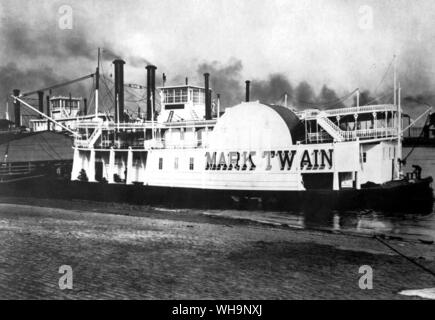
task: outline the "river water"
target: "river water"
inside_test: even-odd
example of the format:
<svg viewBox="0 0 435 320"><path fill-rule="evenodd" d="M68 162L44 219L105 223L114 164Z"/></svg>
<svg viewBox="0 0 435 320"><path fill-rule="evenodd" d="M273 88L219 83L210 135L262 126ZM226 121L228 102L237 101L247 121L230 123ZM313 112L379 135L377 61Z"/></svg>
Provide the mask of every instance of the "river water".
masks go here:
<svg viewBox="0 0 435 320"><path fill-rule="evenodd" d="M147 206L136 207L132 212L128 212L129 205L114 204L112 206L126 212L121 214L145 216L151 211L165 211L167 215L188 214L188 215L222 217L259 223L284 226L295 228L300 228L330 231L336 231L369 235L379 234L403 238L412 240L435 241L435 207L431 213L417 213L409 214L384 212L366 209L360 210L340 212L318 207L307 212L282 212L251 210L211 210L164 208L158 208ZM435 148L425 148L419 147L414 149L408 158L406 171L412 171L412 164L419 164L422 168L422 177L431 176L435 178ZM112 204L94 202L90 204L84 201L77 209L107 212L107 206ZM58 206L57 202L54 200L47 204L35 204L39 206ZM403 153L405 157L411 149L405 147ZM77 205L77 201L72 201L71 204ZM27 204L36 205L29 200ZM21 199L19 203L27 202ZM74 210L72 206L67 208ZM88 205L93 206L91 210Z"/></svg>
<svg viewBox="0 0 435 320"><path fill-rule="evenodd" d="M340 231L367 235L382 234L407 239L429 241L435 241L435 206L430 214L424 213L419 213L407 214L376 211L372 210L354 211L347 211L343 212L323 210L318 208L309 212L276 212L254 211L236 211L232 210L226 211L208 211L204 213L216 216L223 216L238 219L245 219L257 222L276 225L287 225L291 227L311 229L320 229L330 231ZM435 179L435 148L417 147L409 154L412 148L403 148L403 156L409 155L404 171L409 172L413 171L412 164L419 164L422 168L422 177L431 176Z"/></svg>
<svg viewBox="0 0 435 320"><path fill-rule="evenodd" d="M407 239L429 241L435 241L435 206L430 214L424 213L403 214L401 213L386 213L379 211L370 210L356 211L347 211L343 212L323 210L318 208L309 212L276 212L254 211L236 211L232 210L226 211L208 211L204 214L250 220L257 222L276 225L287 225L291 227L313 229L321 229L329 231L341 231L367 235L382 234ZM435 148L417 147L409 154L404 172L409 172L413 171L412 164L419 164L422 168L422 177L431 176L435 179ZM403 155L406 156L411 150L411 148L403 148Z"/></svg>

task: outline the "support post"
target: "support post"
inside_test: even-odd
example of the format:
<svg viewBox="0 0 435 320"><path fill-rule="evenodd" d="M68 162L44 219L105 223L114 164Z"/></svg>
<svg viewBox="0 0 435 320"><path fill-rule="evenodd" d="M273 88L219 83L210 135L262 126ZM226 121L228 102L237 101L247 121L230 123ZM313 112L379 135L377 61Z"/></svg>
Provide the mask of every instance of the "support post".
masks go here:
<svg viewBox="0 0 435 320"><path fill-rule="evenodd" d="M21 127L21 116L20 101L17 99L15 98L19 97L20 93L20 90L16 89L14 89L13 92L13 96L15 97L14 102L14 111L15 123L15 127L17 128Z"/></svg>
<svg viewBox="0 0 435 320"><path fill-rule="evenodd" d="M88 171L87 169L88 178L89 182L96 182L95 177L95 151L96 150L92 149L90 151L90 156L88 164Z"/></svg>
<svg viewBox="0 0 435 320"><path fill-rule="evenodd" d="M47 95L46 98L46 115L51 118L50 101L50 95ZM51 123L47 118L47 131L50 131L51 129Z"/></svg>
<svg viewBox="0 0 435 320"><path fill-rule="evenodd" d="M43 108L44 100L43 102L44 98L44 92L42 91L38 91L38 100L39 110L42 114L44 112ZM42 116L39 117L42 119Z"/></svg>
<svg viewBox="0 0 435 320"><path fill-rule="evenodd" d="M398 175L398 179L400 179L402 175L402 168L401 164L402 156L402 120L401 103L400 99L401 91L400 83L399 82L398 93L398 109L397 120L398 124L397 145L397 159Z"/></svg>
<svg viewBox="0 0 435 320"><path fill-rule="evenodd" d="M126 184L132 184L132 179L133 161L133 152L131 147L129 147L127 153L126 173L126 178L125 176Z"/></svg>
<svg viewBox="0 0 435 320"><path fill-rule="evenodd" d="M338 172L334 169L333 176L333 189L334 191L338 191L339 189L339 176Z"/></svg>
<svg viewBox="0 0 435 320"><path fill-rule="evenodd" d="M79 164L83 162L81 161L80 160L80 154L78 149L76 148L74 148L73 164L71 174L71 180L74 181L78 180L79 172L80 174L80 169ZM46 123L49 124L49 122Z"/></svg>
<svg viewBox="0 0 435 320"><path fill-rule="evenodd" d="M108 183L114 183L114 177L115 159L115 152L113 147L111 147L109 153L109 160L108 177Z"/></svg>

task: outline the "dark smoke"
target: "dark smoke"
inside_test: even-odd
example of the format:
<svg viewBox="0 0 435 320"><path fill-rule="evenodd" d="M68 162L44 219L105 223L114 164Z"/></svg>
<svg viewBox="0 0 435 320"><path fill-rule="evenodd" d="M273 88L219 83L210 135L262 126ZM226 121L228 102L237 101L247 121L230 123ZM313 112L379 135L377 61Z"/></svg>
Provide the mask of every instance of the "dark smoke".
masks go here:
<svg viewBox="0 0 435 320"><path fill-rule="evenodd" d="M251 100L258 100L263 103L278 104L284 105L286 93L288 105L292 105L298 109L314 108L318 107L323 108L339 108L344 106L339 97L334 90L324 85L317 96L312 86L305 81L300 82L295 89L289 80L284 74L276 73L268 76L268 79L253 79L251 82ZM218 62L205 62L199 65L197 73L199 78L202 79L203 73L208 72L211 74L210 79L213 92L221 94L221 104L223 108L233 106L244 100L245 80L242 76L242 61L234 59L225 64ZM177 84L184 83L184 76L177 76L171 81ZM201 86L203 80L200 79Z"/></svg>
<svg viewBox="0 0 435 320"><path fill-rule="evenodd" d="M204 62L199 65L197 69L198 78L203 79L203 74L207 72L210 73L210 82L213 93L213 100L216 94L221 94L221 104L223 108L237 104L244 100L243 91L243 85L244 81L241 80L242 62L236 59L232 59L226 64L222 64L216 61L210 63Z"/></svg>
<svg viewBox="0 0 435 320"><path fill-rule="evenodd" d="M371 96L370 91L368 90L364 90L360 92L359 99L359 105L362 106L372 104L376 104L380 103L375 97ZM354 95L353 106L356 106L357 104L357 99Z"/></svg>
<svg viewBox="0 0 435 320"><path fill-rule="evenodd" d="M318 98L318 103L325 109L339 108L344 107L343 101L342 103L339 99L339 98L334 90L330 88L326 85L323 85Z"/></svg>
<svg viewBox="0 0 435 320"><path fill-rule="evenodd" d="M56 27L57 19L49 23L40 21L39 23L28 23L18 16L13 16L6 15L1 21L0 37L2 45L2 53L3 57L0 67L0 98L1 104L0 111L5 109L4 103L15 87L23 92L32 91L94 72L91 66L95 65L92 60L96 61L96 50L91 40L79 26L71 30L62 30ZM79 92L73 92L74 96L86 94L85 86L80 84L72 87ZM72 88L57 89L53 94L68 94Z"/></svg>
<svg viewBox="0 0 435 320"><path fill-rule="evenodd" d="M271 74L268 79L262 80L254 80L252 83L252 100L258 100L262 102L276 104L282 104L284 100L284 95L287 94L288 103L292 101L294 94L294 90L290 82L284 75L280 74Z"/></svg>
<svg viewBox="0 0 435 320"><path fill-rule="evenodd" d="M313 107L316 103L316 96L314 91L310 84L309 84L305 81L303 81L296 87L295 100L297 107L304 109L305 108L309 108Z"/></svg>

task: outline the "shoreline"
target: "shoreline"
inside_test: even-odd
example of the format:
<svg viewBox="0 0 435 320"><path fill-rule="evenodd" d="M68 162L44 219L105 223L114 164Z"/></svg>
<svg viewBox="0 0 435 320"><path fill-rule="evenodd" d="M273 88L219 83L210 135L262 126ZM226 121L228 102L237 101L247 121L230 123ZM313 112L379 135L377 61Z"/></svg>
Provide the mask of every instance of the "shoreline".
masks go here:
<svg viewBox="0 0 435 320"><path fill-rule="evenodd" d="M78 201L56 201L57 206L48 206L52 200L34 199L21 199L21 203L5 204L6 198L0 198L0 237L4 245L0 253L7 263L0 265L0 298L63 298L67 299L88 298L175 299L344 299L410 299L396 293L402 290L434 287L435 279L425 272L371 237L270 225L249 221L193 213L188 210L154 209L137 206L106 204ZM29 285L16 289L8 287L12 282L4 274L20 278L39 273L44 279L57 278L56 272L47 276L47 270L55 270L55 264L65 264L66 259L78 269L77 283L81 290L66 293L38 281L38 290L28 290L37 279L26 279ZM430 269L435 271L435 246L415 242L387 239L388 243ZM361 290L358 286L360 265L372 265L374 272L374 290ZM108 275L114 275L107 281L99 281ZM113 293L107 292L110 287L119 288ZM48 258L50 266L43 265ZM104 266L94 264L101 261Z"/></svg>

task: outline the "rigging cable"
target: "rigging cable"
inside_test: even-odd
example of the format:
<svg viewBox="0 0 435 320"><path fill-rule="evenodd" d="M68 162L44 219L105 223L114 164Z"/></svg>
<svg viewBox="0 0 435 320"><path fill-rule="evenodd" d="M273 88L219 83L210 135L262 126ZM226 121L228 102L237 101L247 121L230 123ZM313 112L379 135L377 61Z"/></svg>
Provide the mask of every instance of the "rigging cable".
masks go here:
<svg viewBox="0 0 435 320"><path fill-rule="evenodd" d="M423 270L435 277L435 272L430 269L419 263L413 259L402 253L393 247L389 244L384 241L379 237L378 236L374 236L375 239L387 247L394 252L403 257L410 262L414 264Z"/></svg>
<svg viewBox="0 0 435 320"><path fill-rule="evenodd" d="M38 91L46 91L54 89L61 87L78 82L92 77L92 79L95 75L93 72L92 74L84 76L83 77L72 80L59 84L48 87L33 91L21 94L21 97L23 97L34 94L38 93Z"/></svg>
<svg viewBox="0 0 435 320"><path fill-rule="evenodd" d="M386 77L394 61L394 58L393 58L390 63L386 70L386 73L385 71L384 75L379 83L376 88L374 92L374 94L376 94L381 84L382 84Z"/></svg>

